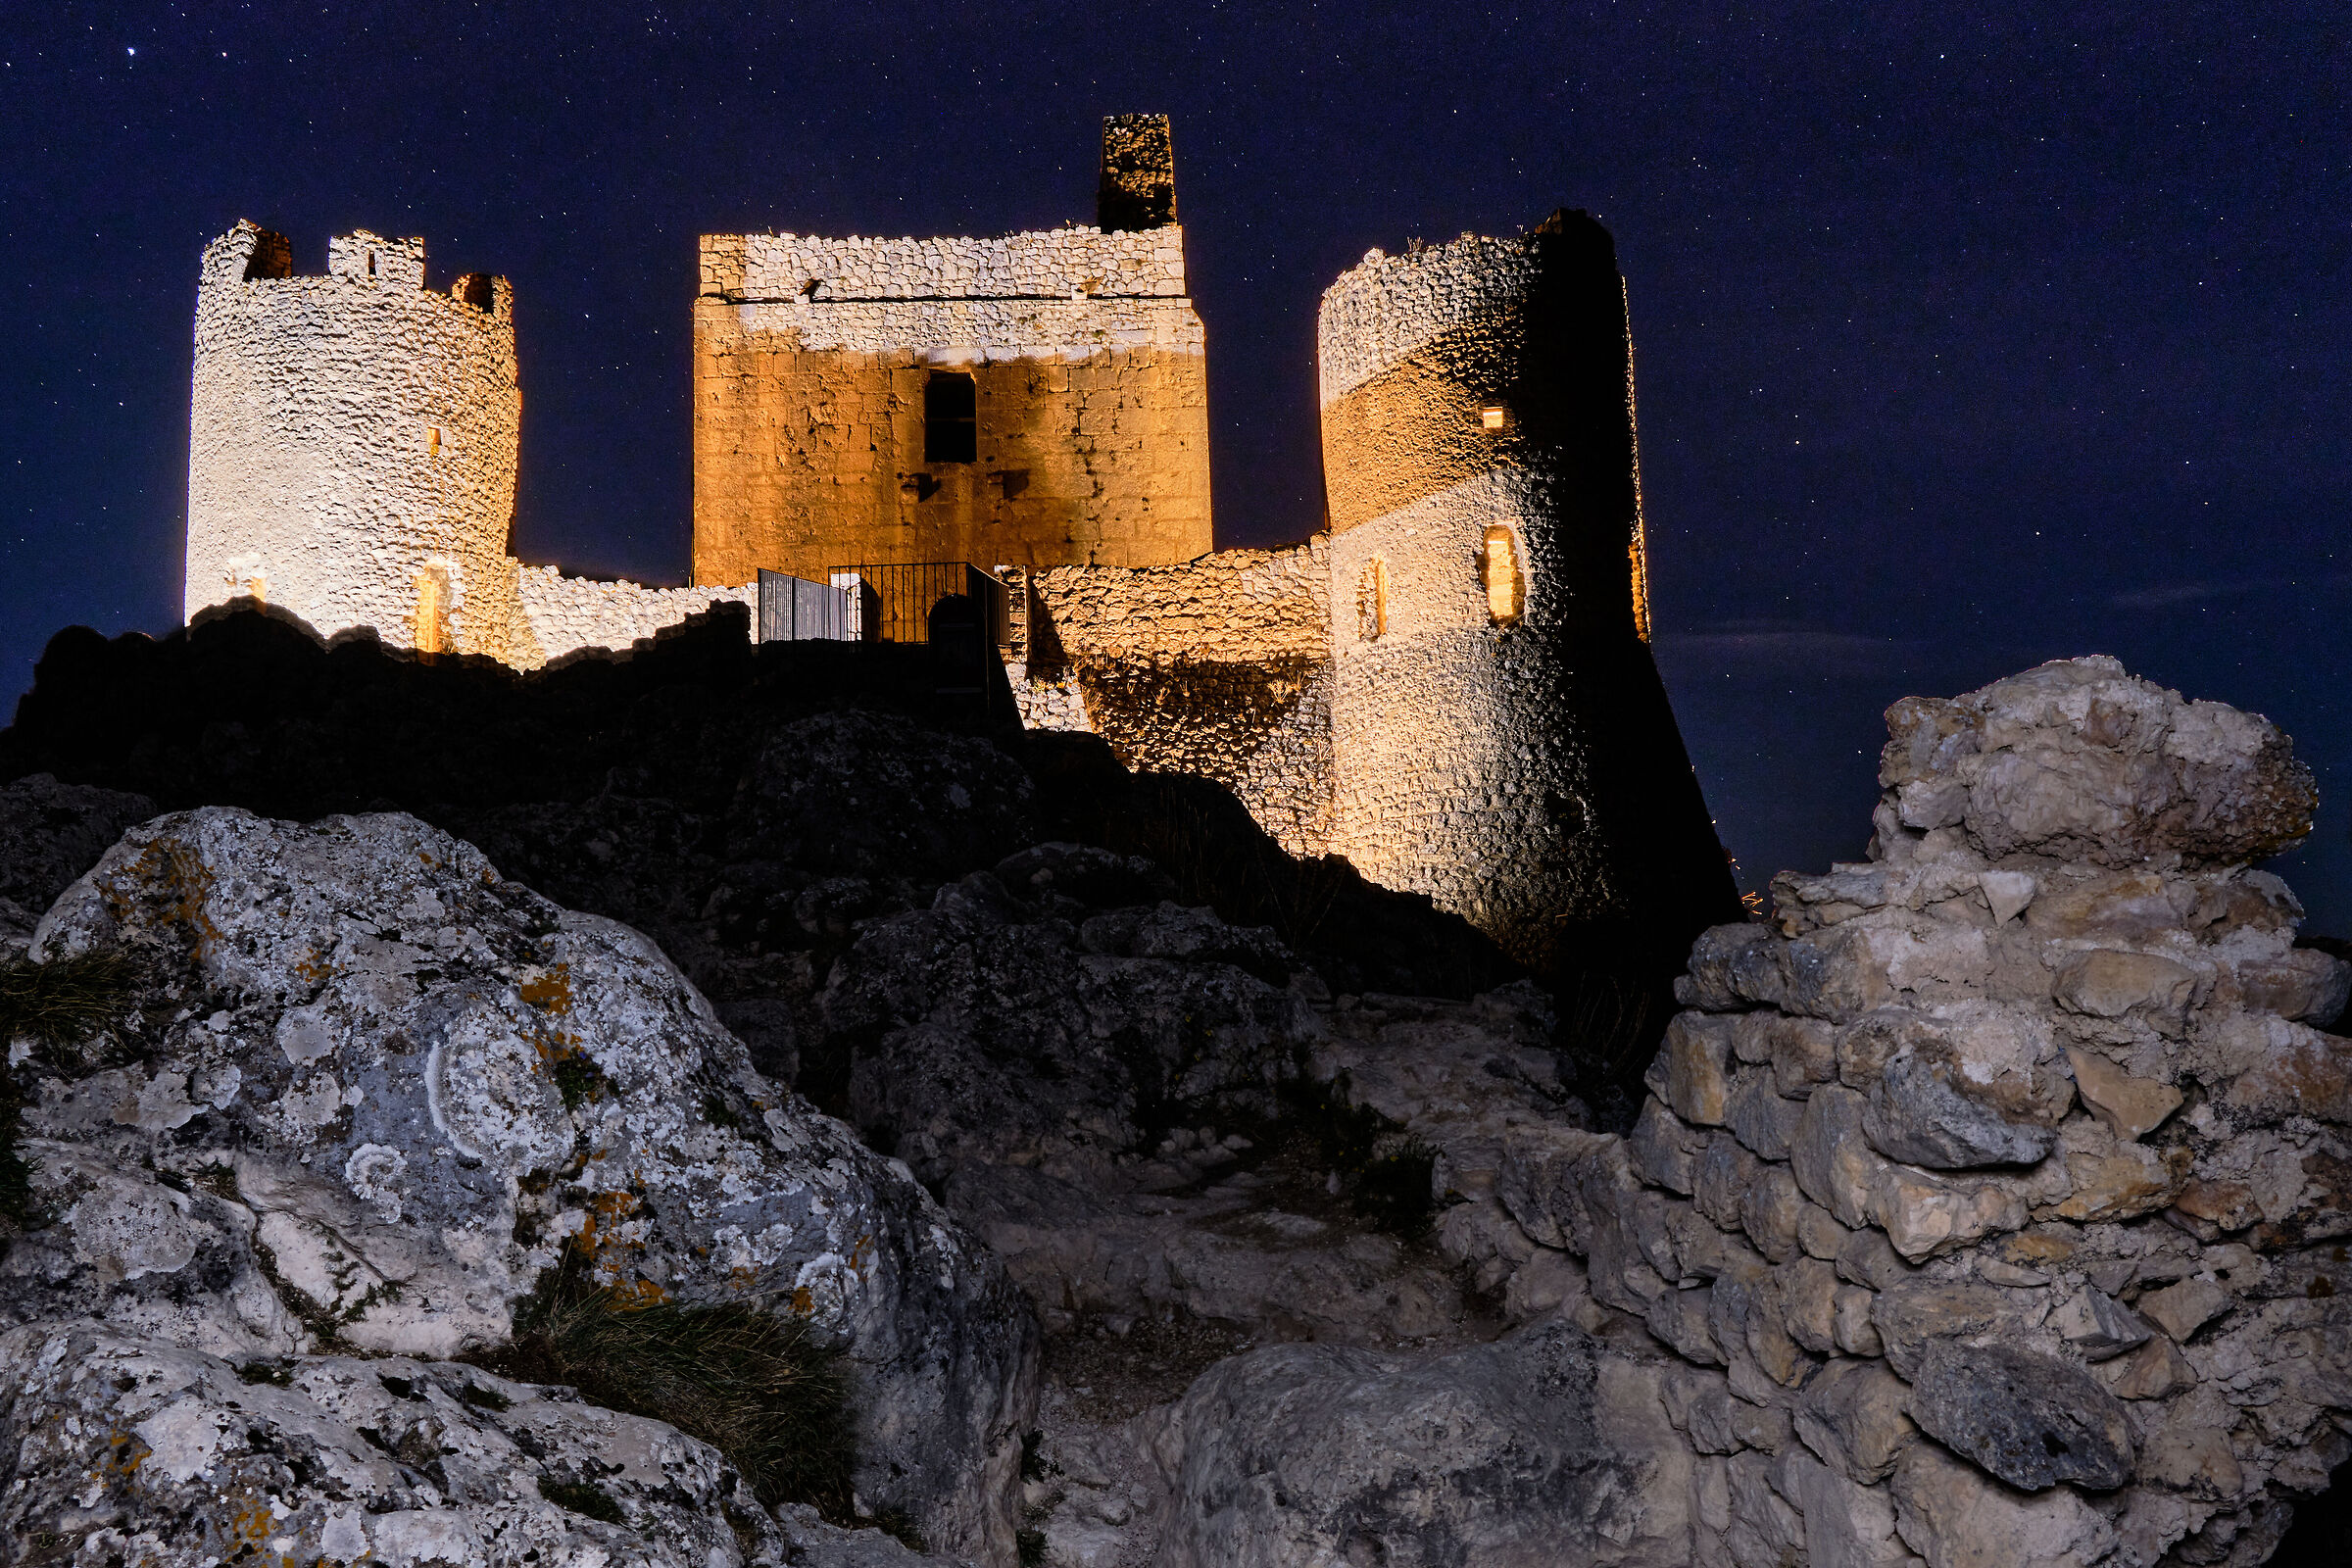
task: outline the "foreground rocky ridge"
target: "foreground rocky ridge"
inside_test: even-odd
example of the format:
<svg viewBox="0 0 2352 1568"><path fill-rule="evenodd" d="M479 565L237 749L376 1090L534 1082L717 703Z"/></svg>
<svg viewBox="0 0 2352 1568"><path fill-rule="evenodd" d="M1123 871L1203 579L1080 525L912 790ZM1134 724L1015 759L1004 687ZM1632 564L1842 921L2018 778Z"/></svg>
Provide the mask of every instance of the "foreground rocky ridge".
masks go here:
<svg viewBox="0 0 2352 1568"><path fill-rule="evenodd" d="M752 1499L721 1454L668 1427L433 1357L484 1341L573 1234L615 1285L720 1301L746 1284L850 1348L871 1397L860 1500L919 1512L931 1543L987 1560L1111 1564L2256 1563L2349 1447L2352 1045L2329 1033L2352 968L2295 942L2292 894L2249 863L2307 831L2311 783L2269 724L2076 660L1952 701L1897 705L1869 860L1777 883L1773 923L1718 927L1699 942L1633 1132L1594 1131L1544 993L1525 984L1457 1000L1334 993L1277 935L1185 906L1162 865L1104 847L1017 839L1019 780L910 726L825 714L786 734L727 821L806 859L811 777L843 777L907 820L905 843L846 846L832 872L730 850L730 891L662 928L736 990L726 1016L759 1063L644 938L502 880L471 848L397 815L291 825L207 810L139 826L44 920L36 954L130 953L146 1004L97 1062L43 1062L26 1121L51 1220L0 1258L13 1433L79 1432L19 1444L12 1525L63 1554L367 1550L385 1561L905 1562L898 1544ZM578 884L676 910L638 799L609 792L554 827L506 807L511 853L560 843ZM0 816L51 824L62 865L142 803L26 780L0 790ZM854 1138L769 1076L797 1074L857 1126Z"/></svg>

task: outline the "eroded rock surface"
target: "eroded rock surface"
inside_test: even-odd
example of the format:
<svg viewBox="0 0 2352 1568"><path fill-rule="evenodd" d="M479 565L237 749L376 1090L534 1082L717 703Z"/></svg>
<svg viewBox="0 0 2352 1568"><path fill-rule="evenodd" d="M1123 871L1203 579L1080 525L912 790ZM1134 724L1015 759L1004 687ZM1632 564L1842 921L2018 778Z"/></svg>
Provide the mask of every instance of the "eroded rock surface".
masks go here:
<svg viewBox="0 0 2352 1568"><path fill-rule="evenodd" d="M1034 1401L1034 1321L997 1263L905 1171L753 1069L744 1052L654 945L624 925L564 910L499 875L473 848L403 815L337 817L304 827L213 808L157 819L128 833L43 919L31 951L41 960L114 953L131 963L136 1001L114 1035L85 1056L54 1054L38 1062L19 1145L34 1161L34 1212L46 1218L0 1260L0 1314L16 1324L92 1314L124 1332L224 1357L364 1351L440 1357L503 1341L517 1303L571 1244L589 1253L599 1284L645 1298L699 1302L764 1295L848 1352L863 1383L862 1495L908 1512L934 1543L995 1553L1009 1548L1019 1434Z"/></svg>
<svg viewBox="0 0 2352 1568"><path fill-rule="evenodd" d="M1678 1565L1689 1561L1691 1457L1665 1422L1656 1368L1609 1351L1568 1322L1553 1320L1494 1343L1436 1357L1407 1357L1341 1347L1297 1345L1268 1348L1218 1364L1152 1425L1152 1448L1172 1484L1157 1561L1164 1568L1272 1568L1290 1564L1377 1562L1411 1568L1469 1563L1514 1568L1562 1563Z"/></svg>
<svg viewBox="0 0 2352 1568"><path fill-rule="evenodd" d="M11 1458L10 1485L0 1496L0 1526L21 1553L60 1552L60 1560L138 1562L179 1568L245 1560L444 1565L459 1568L528 1562L620 1562L665 1568L766 1568L790 1561L784 1537L738 1474L715 1450L662 1423L597 1408L563 1391L509 1381L468 1366L404 1357L298 1356L234 1364L201 1351L134 1338L89 1322L26 1325L0 1335L0 1370L10 1394L0 1410L0 1442Z"/></svg>

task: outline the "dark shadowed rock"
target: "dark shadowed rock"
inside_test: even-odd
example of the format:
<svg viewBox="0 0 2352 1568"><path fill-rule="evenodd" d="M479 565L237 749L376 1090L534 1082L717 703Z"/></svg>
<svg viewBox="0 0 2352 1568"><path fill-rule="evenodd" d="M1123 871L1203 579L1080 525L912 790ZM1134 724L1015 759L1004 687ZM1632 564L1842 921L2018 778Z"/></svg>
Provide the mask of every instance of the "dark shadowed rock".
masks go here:
<svg viewBox="0 0 2352 1568"><path fill-rule="evenodd" d="M142 795L62 783L48 774L35 774L0 785L0 958L28 939L39 917L69 885L90 867L127 827L157 813L157 805Z"/></svg>
<svg viewBox="0 0 2352 1568"><path fill-rule="evenodd" d="M1398 1568L1548 1568L1559 1563L1675 1565L1690 1561L1689 1454L1665 1419L1653 1370L1612 1354L1570 1325L1554 1319L1495 1343L1431 1360L1306 1344L1264 1348L1218 1364L1170 1408L1153 1434L1153 1448L1175 1491L1158 1562L1165 1568L1273 1568L1290 1564L1377 1562Z"/></svg>
<svg viewBox="0 0 2352 1568"><path fill-rule="evenodd" d="M2056 1358L2005 1346L1966 1347L1940 1343L1925 1350L1913 1374L1909 1411L1922 1430L2009 1485L2033 1492L2066 1481L2094 1490L2111 1490L2132 1480L2133 1453L2130 1423L2122 1404L2085 1372Z"/></svg>

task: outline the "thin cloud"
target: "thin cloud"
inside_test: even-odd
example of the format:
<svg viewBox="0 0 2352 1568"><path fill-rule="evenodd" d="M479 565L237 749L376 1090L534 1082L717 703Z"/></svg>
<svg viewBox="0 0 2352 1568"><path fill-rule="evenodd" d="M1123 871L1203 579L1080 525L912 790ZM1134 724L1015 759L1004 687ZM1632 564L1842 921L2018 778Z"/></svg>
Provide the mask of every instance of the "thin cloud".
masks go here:
<svg viewBox="0 0 2352 1568"><path fill-rule="evenodd" d="M2329 591L2352 587L2352 571L2315 575L2278 576L2185 583L2145 588L2112 596L2108 602L2115 608L2133 610L2160 610L2181 605L2255 594L2276 594L2283 590L2308 588L2317 591Z"/></svg>
<svg viewBox="0 0 2352 1568"><path fill-rule="evenodd" d="M1656 640L1660 654L1685 668L1710 668L1741 674L1772 672L1825 676L1878 677L1893 673L1919 658L1928 645L1922 641L1833 631L1795 622L1761 620L1726 622L1689 633L1660 633Z"/></svg>

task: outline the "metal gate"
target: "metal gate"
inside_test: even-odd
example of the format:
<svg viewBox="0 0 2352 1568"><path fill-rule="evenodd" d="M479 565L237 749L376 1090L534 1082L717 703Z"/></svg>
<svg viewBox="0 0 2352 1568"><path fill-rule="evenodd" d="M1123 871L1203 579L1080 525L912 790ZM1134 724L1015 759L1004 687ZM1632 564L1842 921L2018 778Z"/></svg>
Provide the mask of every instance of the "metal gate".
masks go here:
<svg viewBox="0 0 2352 1568"><path fill-rule="evenodd" d="M858 640L859 633L859 596L855 586L820 583L761 568L759 572L759 642L806 640Z"/></svg>
<svg viewBox="0 0 2352 1568"><path fill-rule="evenodd" d="M970 634L963 629L976 621L979 637L986 647L1003 648L1008 637L1005 583L991 573L967 563L843 565L828 569L831 582L854 591L859 640L909 643L931 643L935 616L946 600L968 600L973 610L968 614L952 607L946 623L954 626L958 640Z"/></svg>

